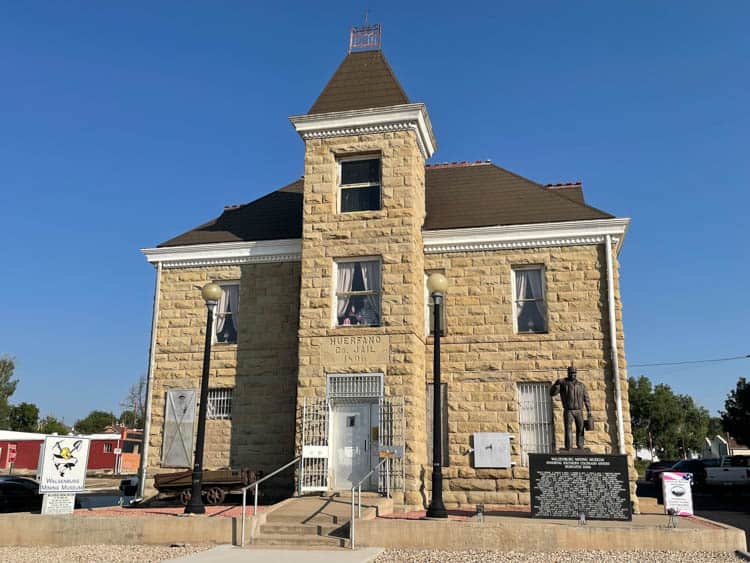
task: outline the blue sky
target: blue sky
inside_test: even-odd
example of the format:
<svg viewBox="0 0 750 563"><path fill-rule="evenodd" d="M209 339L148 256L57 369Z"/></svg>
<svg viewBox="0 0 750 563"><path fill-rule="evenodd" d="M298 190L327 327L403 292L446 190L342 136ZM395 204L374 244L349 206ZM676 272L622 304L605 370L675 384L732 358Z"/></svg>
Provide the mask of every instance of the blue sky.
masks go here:
<svg viewBox="0 0 750 563"><path fill-rule="evenodd" d="M750 170L748 151L750 70L747 2L461 2L433 2L420 6L402 2L345 2L255 3L249 2L5 3L0 21L0 238L3 248L0 269L0 352L15 355L20 382L14 401L35 401L43 412L72 422L94 408L117 409L130 384L146 370L154 273L137 249L151 246L219 214L225 204L250 201L302 175L303 146L286 117L306 111L346 53L349 26L360 22L365 8L384 26L384 51L411 99L427 103L440 148L432 161L487 159L542 183L582 180L589 203L633 220L621 257L627 355L630 363L747 355L748 278L746 219ZM684 367L631 369L690 395L714 412L740 376L750 376L747 361Z"/></svg>

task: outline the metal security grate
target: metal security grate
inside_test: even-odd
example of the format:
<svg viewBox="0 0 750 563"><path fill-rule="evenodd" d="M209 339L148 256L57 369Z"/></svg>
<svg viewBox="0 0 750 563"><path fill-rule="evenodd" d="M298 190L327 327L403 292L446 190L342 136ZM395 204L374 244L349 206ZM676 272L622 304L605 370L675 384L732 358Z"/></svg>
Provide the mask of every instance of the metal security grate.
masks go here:
<svg viewBox="0 0 750 563"><path fill-rule="evenodd" d="M299 484L300 495L307 492L324 492L328 490L328 464L329 448L328 443L330 406L327 400L306 397L303 404L302 423L302 457L300 465Z"/></svg>
<svg viewBox="0 0 750 563"><path fill-rule="evenodd" d="M404 421L404 397L382 397L379 402L380 443L379 447L380 451L393 453L394 457L387 460L384 468L378 473L378 491L384 493L390 490L403 490L405 478L404 452L405 448ZM390 479L390 483L388 487L388 479Z"/></svg>
<svg viewBox="0 0 750 563"><path fill-rule="evenodd" d="M383 393L383 379L382 374L346 374L336 375L332 374L328 375L327 386L327 396L331 401L351 399L380 398Z"/></svg>
<svg viewBox="0 0 750 563"><path fill-rule="evenodd" d="M552 404L549 392L549 382L534 382L532 383L518 383L519 415L521 451L521 461L524 466L528 465L528 453L552 453L554 448L554 430Z"/></svg>
<svg viewBox="0 0 750 563"><path fill-rule="evenodd" d="M231 419L232 409L232 402L233 388L216 388L208 390L207 413L207 419Z"/></svg>

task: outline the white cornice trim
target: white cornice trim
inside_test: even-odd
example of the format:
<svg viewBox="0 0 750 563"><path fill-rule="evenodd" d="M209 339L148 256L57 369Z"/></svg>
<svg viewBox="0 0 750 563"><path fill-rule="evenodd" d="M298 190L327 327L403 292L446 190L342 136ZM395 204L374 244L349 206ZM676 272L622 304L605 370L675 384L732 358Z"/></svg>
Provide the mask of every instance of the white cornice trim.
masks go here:
<svg viewBox="0 0 750 563"><path fill-rule="evenodd" d="M141 250L151 264L162 263L163 268L233 265L252 263L285 262L301 261L301 239L283 239L281 240L263 241L233 242L157 248L147 248Z"/></svg>
<svg viewBox="0 0 750 563"><path fill-rule="evenodd" d="M415 103L377 108L318 114L308 114L289 117L298 134L305 140L341 136L409 130L415 130L419 147L425 159L430 158L437 148L436 142L426 107L423 103Z"/></svg>
<svg viewBox="0 0 750 563"><path fill-rule="evenodd" d="M525 248L601 244L609 234L616 243L618 253L630 222L627 218L608 219L508 226L481 227L432 231L423 231L424 250L426 254L514 249ZM233 242L157 248L147 248L141 250L151 264L161 263L163 268L177 268L277 262L293 262L301 260L301 239L283 239L270 241Z"/></svg>
<svg viewBox="0 0 750 563"><path fill-rule="evenodd" d="M593 220L517 225L468 228L433 231L423 231L423 236L425 253L465 252L524 248L599 244L604 242L607 234L616 241L618 253L630 222L629 218L614 218Z"/></svg>

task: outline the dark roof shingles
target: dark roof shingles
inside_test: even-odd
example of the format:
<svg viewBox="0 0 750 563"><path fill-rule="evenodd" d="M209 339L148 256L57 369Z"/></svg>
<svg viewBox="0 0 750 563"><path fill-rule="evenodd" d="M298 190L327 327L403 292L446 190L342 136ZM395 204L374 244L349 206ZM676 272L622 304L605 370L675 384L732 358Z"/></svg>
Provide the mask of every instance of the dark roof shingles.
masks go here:
<svg viewBox="0 0 750 563"><path fill-rule="evenodd" d="M384 107L409 103L409 99L381 51L367 51L348 54L310 109L308 114L315 114Z"/></svg>
<svg viewBox="0 0 750 563"><path fill-rule="evenodd" d="M495 165L477 162L426 166L426 216L424 229L429 230L555 222L612 218L610 214L585 204L574 196L561 193L569 190L549 189ZM300 238L302 229L303 183L301 179L249 204L227 208L218 218L163 243L160 247L243 241L289 239Z"/></svg>

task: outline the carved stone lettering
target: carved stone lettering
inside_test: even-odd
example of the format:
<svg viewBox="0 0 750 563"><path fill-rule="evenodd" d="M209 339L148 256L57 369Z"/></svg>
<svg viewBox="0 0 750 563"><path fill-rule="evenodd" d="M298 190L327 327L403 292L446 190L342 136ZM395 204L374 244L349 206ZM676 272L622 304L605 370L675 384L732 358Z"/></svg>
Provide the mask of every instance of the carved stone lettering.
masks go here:
<svg viewBox="0 0 750 563"><path fill-rule="evenodd" d="M366 366L373 366L388 363L389 355L389 337L384 335L364 335L360 336L340 336L328 337L324 339L321 348L322 362L329 367Z"/></svg>

